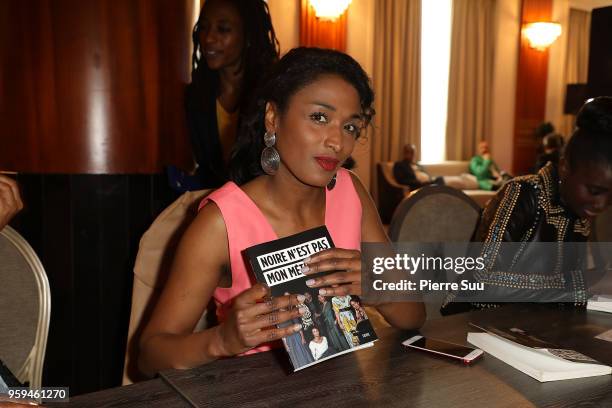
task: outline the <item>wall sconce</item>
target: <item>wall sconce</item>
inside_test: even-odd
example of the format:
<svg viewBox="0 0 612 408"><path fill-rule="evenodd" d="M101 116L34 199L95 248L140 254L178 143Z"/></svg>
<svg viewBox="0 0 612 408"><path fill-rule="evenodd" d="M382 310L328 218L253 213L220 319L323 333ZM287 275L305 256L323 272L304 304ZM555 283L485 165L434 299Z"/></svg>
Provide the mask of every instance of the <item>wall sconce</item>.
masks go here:
<svg viewBox="0 0 612 408"><path fill-rule="evenodd" d="M329 20L333 21L340 17L348 7L352 0L309 0L311 6L314 8L316 17L325 20Z"/></svg>
<svg viewBox="0 0 612 408"><path fill-rule="evenodd" d="M535 22L526 24L525 24L522 31L524 36L527 38L531 47L537 50L542 51L546 50L561 34L562 31L560 23L546 22Z"/></svg>

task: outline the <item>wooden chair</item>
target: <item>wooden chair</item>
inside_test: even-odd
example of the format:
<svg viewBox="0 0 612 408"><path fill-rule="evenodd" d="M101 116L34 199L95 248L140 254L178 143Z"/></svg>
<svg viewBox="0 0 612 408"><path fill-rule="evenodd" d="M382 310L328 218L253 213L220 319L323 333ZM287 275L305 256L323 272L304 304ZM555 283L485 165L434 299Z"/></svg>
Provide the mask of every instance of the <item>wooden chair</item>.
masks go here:
<svg viewBox="0 0 612 408"><path fill-rule="evenodd" d="M461 191L447 186L426 186L414 191L400 203L392 218L389 230L389 235L392 242L408 242L415 243L415 255L438 256L445 257L444 246L429 245L425 243L459 243L464 242L466 250L477 224L481 210L477 203ZM427 295L424 299L426 305L428 319L441 316L439 310L445 296L444 292ZM435 278L447 281L456 277L447 274L443 271L435 271ZM458 252L465 252L455 246L454 250ZM421 247L416 243L424 243Z"/></svg>
<svg viewBox="0 0 612 408"><path fill-rule="evenodd" d="M132 298L132 303L124 367L123 385L129 384L144 378L137 368L138 345L141 333L150 317L156 302L167 279L179 241L186 229L196 216L199 203L211 190L199 190L201 191L186 192L160 214L141 238L134 268L134 276ZM196 327L196 332L204 327L206 320L206 312Z"/></svg>
<svg viewBox="0 0 612 408"><path fill-rule="evenodd" d="M42 373L49 329L51 302L50 288L46 273L37 255L22 236L7 225L0 233L0 275L1 279L0 290L0 358L20 382L29 384L30 388L40 388L42 384Z"/></svg>

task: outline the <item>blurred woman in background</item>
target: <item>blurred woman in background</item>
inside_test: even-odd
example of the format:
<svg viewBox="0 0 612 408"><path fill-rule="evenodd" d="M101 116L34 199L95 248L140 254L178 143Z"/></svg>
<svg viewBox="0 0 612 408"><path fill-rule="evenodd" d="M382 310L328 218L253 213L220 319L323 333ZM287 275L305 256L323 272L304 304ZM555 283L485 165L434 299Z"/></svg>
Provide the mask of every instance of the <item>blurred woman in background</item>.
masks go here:
<svg viewBox="0 0 612 408"><path fill-rule="evenodd" d="M264 0L206 0L193 31L192 81L188 86L186 92L186 109L189 132L194 156L197 164L196 174L199 184L196 188L219 187L228 180L228 171L230 154L235 142L239 123L254 92L258 81L278 58L279 52L279 45L274 32L267 4Z"/></svg>

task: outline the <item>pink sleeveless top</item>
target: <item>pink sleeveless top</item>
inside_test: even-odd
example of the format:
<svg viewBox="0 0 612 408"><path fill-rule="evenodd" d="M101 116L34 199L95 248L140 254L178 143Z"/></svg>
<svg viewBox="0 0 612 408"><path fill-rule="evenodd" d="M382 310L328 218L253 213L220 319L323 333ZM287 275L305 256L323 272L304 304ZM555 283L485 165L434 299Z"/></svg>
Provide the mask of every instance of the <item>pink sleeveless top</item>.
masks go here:
<svg viewBox="0 0 612 408"><path fill-rule="evenodd" d="M200 203L200 209L210 201L214 202L221 211L225 224L227 232L232 280L232 286L228 288L217 288L212 295L217 307L217 315L219 322L223 321L231 305L233 298L252 286L257 281L245 265L241 252L245 249L254 245L278 239L276 234L262 212L250 198L234 182L229 182L209 195ZM336 185L331 191L326 189L325 223L336 247L347 249L360 249L361 239L361 227L362 209L359 197L348 171L342 168L336 174ZM250 354L271 349L271 345L267 344L250 350L243 354Z"/></svg>

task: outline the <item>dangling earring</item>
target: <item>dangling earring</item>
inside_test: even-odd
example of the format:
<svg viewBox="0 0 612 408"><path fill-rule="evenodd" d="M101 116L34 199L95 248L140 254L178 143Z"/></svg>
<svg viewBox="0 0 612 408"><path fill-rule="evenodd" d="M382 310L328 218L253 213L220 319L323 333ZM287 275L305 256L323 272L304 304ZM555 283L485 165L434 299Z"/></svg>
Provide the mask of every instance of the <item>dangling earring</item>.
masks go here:
<svg viewBox="0 0 612 408"><path fill-rule="evenodd" d="M326 187L328 191L330 191L335 187L336 183L336 174L334 174L334 175Z"/></svg>
<svg viewBox="0 0 612 408"><path fill-rule="evenodd" d="M260 163L262 168L266 174L270 175L274 175L278 170L280 163L280 157L278 151L274 147L276 139L276 134L273 132L268 132L266 131L264 135L264 142L266 147L262 151Z"/></svg>

